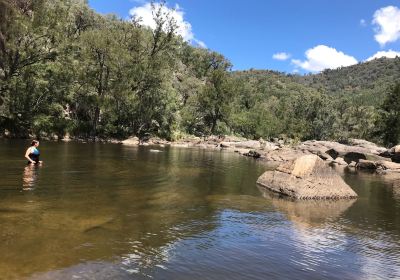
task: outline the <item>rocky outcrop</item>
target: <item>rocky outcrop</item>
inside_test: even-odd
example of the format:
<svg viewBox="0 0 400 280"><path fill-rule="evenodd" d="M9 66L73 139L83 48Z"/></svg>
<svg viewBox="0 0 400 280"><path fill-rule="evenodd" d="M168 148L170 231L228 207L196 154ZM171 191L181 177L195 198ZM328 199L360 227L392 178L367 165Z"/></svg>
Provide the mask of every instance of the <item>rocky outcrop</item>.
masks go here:
<svg viewBox="0 0 400 280"><path fill-rule="evenodd" d="M249 140L244 138L232 136L212 136L205 138L191 136L187 138L172 142L155 137L140 141L137 137L132 137L126 140L122 141L122 144L129 145L156 145L160 147L170 146L177 147L195 147L203 149L222 149L239 153L240 155L263 159L268 162L273 162L274 165L285 162L293 161L305 155L316 155L329 164L342 167L355 168L362 170L375 170L381 174L386 174L394 172L398 169L385 166L395 162L400 163L400 144L390 149L378 146L371 142L359 139L351 139L345 144L329 141L323 141L309 140L295 145L293 142L285 146L281 139L276 139L272 142L261 139L257 140ZM383 164L386 160L388 164Z"/></svg>
<svg viewBox="0 0 400 280"><path fill-rule="evenodd" d="M281 165L274 171L268 171L259 177L257 183L262 186L272 191L291 197L298 199L329 199L352 198L358 197L357 195L330 166L317 156L315 155L305 155L293 161Z"/></svg>
<svg viewBox="0 0 400 280"><path fill-rule="evenodd" d="M361 154L371 154L378 155L386 151L386 148L377 146L376 144L364 140L356 139L350 139L348 144L342 144L337 142L327 141L318 141L314 140L306 141L297 146L298 148L307 150L315 154L318 152L325 152L325 154L328 150L332 150L338 153L334 156L334 158L339 156L342 157L346 154L351 152Z"/></svg>

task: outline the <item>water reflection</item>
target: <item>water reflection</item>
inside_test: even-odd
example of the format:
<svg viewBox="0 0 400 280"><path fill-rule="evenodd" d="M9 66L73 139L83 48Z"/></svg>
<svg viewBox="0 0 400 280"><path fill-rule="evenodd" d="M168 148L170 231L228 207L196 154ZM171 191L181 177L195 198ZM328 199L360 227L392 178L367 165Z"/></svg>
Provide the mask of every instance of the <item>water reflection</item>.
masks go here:
<svg viewBox="0 0 400 280"><path fill-rule="evenodd" d="M35 187L38 179L39 171L39 165L33 164L29 164L24 168L23 177L23 185L22 183L23 190L33 190Z"/></svg>
<svg viewBox="0 0 400 280"><path fill-rule="evenodd" d="M354 174L344 174L345 181L359 194L358 200L328 201L298 201L282 200L256 187L255 180L268 167L260 166L259 162L232 154L215 151L165 148L162 153L151 153L148 148L101 144L86 145L75 143L46 143L46 154L55 155L46 160L46 168L27 166L23 178L24 187L37 189L32 192L21 192L21 165L18 161L15 168L1 158L0 169L6 174L0 178L0 278L9 279L146 279L276 279L400 279L400 203L391 185L384 183L381 178ZM23 142L20 147L0 145L0 154L10 158L25 146Z"/></svg>
<svg viewBox="0 0 400 280"><path fill-rule="evenodd" d="M282 197L258 185L258 187L264 197L269 199L272 205L279 211L285 214L290 221L292 221L295 226L299 228L305 228L319 226L328 221L330 222L339 217L354 204L356 200L352 199L334 200L293 200L289 198Z"/></svg>

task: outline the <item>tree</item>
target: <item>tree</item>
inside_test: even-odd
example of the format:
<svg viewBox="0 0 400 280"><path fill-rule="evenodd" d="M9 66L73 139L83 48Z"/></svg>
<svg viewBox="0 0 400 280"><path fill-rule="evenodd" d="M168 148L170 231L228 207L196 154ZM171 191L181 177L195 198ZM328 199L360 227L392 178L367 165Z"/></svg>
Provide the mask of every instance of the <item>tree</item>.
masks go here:
<svg viewBox="0 0 400 280"><path fill-rule="evenodd" d="M389 90L383 103L381 107L381 133L384 144L388 146L394 146L400 142L400 83L398 83L390 90Z"/></svg>

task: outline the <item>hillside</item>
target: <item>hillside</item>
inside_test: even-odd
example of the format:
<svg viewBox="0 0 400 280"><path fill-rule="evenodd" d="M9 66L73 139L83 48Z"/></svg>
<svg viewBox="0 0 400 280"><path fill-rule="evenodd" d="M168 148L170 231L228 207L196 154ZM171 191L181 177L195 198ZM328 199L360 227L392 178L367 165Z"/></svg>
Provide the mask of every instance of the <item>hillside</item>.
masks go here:
<svg viewBox="0 0 400 280"><path fill-rule="evenodd" d="M308 139L327 139L344 140L350 137L357 137L379 141L381 115L380 108L390 90L400 79L400 58L391 59L381 58L372 61L334 70L326 70L321 73L301 76L266 70L235 71L231 75L238 85L240 99L258 100L259 104L253 107L243 106L235 112L240 116L246 111L250 112L262 103L266 105L257 111L265 110L265 114L273 113L277 118L269 119L270 127L277 129L274 134L283 135L288 135L293 138Z"/></svg>
<svg viewBox="0 0 400 280"><path fill-rule="evenodd" d="M356 97L360 97L369 105L376 105L381 103L384 94L388 88L400 80L400 58L398 57L393 59L389 58L381 58L351 66L338 68L333 70L327 69L320 73L315 74L297 75L267 70L259 70L237 71L232 74L236 77L239 77L247 79L251 78L260 83L268 84L269 90L278 89L282 89L288 87L296 87L295 84L302 90L306 88L311 88L329 95L344 95Z"/></svg>
<svg viewBox="0 0 400 280"><path fill-rule="evenodd" d="M328 94L351 94L361 96L369 105L380 104L382 101L383 95L389 85L392 85L396 82L400 81L400 58L398 57L393 59L387 58L381 58L351 66L333 70L326 70L319 74L300 76L294 76L293 79L302 84L316 89L324 91Z"/></svg>

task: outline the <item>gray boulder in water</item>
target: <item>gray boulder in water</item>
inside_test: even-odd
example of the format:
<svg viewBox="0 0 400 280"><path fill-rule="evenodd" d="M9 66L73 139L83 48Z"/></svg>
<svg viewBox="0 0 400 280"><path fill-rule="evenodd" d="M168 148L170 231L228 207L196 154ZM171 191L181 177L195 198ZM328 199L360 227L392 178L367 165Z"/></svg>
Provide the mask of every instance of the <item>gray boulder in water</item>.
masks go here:
<svg viewBox="0 0 400 280"><path fill-rule="evenodd" d="M274 171L268 171L259 177L257 183L262 186L272 191L298 199L331 199L352 198L356 198L357 195L330 166L317 156L315 155L305 155L295 160L281 165Z"/></svg>

